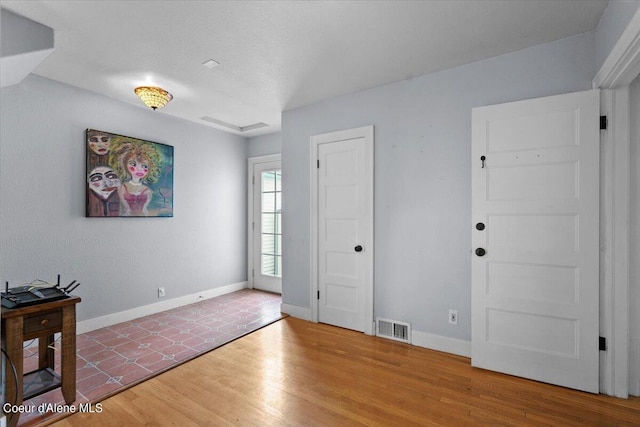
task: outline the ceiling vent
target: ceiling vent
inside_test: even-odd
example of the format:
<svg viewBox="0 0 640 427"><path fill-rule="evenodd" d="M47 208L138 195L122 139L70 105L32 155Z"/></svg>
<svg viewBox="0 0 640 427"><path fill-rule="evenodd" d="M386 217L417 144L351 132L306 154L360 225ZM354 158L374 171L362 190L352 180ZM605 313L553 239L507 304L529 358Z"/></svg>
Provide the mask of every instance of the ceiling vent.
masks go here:
<svg viewBox="0 0 640 427"><path fill-rule="evenodd" d="M409 323L386 319L380 318L376 318L376 335L382 337L407 343L410 343L410 336L411 328Z"/></svg>
<svg viewBox="0 0 640 427"><path fill-rule="evenodd" d="M239 132L244 132L261 128L269 126L268 124L262 122L240 127L208 116L204 116L199 118L202 120L233 130Z"/></svg>

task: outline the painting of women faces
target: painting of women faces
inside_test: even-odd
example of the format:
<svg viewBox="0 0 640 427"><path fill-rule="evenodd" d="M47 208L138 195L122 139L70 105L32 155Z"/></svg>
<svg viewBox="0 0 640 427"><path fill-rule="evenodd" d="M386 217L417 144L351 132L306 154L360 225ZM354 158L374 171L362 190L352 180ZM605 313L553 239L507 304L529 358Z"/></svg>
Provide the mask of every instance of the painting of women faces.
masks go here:
<svg viewBox="0 0 640 427"><path fill-rule="evenodd" d="M173 217L173 166L174 158L172 146L87 128L86 135L86 217Z"/></svg>

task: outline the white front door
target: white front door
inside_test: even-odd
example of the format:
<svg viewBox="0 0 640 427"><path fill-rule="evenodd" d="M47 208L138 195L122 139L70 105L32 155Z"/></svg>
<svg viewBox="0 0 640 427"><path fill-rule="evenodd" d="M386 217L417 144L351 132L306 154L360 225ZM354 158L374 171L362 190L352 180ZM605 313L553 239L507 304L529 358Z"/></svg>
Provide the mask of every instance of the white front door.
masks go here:
<svg viewBox="0 0 640 427"><path fill-rule="evenodd" d="M312 148L316 161L315 185L317 222L316 234L317 250L317 321L372 334L373 316L373 126L312 137Z"/></svg>
<svg viewBox="0 0 640 427"><path fill-rule="evenodd" d="M280 160L264 161L255 160L250 163L252 168L252 200L253 210L252 214L253 220L249 231L252 237L251 252L251 272L253 288L276 293L282 293L282 235L281 218L282 200L281 181L282 177Z"/></svg>
<svg viewBox="0 0 640 427"><path fill-rule="evenodd" d="M595 393L599 390L599 91L588 91L473 109L472 118L472 365L478 367Z"/></svg>

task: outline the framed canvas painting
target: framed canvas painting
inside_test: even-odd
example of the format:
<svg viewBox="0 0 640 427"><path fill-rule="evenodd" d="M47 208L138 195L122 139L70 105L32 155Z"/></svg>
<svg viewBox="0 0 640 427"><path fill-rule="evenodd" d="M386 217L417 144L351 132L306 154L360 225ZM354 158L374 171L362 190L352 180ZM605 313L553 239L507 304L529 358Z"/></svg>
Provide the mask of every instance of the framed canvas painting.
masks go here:
<svg viewBox="0 0 640 427"><path fill-rule="evenodd" d="M92 129L86 129L86 217L173 217L173 165L174 159L173 146Z"/></svg>

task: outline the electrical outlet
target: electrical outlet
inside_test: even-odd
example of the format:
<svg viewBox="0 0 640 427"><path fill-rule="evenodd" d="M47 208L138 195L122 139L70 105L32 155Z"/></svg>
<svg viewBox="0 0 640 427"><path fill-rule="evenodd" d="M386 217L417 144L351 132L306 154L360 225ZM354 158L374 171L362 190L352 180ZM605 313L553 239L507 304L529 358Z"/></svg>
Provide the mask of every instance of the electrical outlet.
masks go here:
<svg viewBox="0 0 640 427"><path fill-rule="evenodd" d="M457 325L458 321L458 314L457 310L451 309L449 311L449 316L448 318L449 324L456 325Z"/></svg>
<svg viewBox="0 0 640 427"><path fill-rule="evenodd" d="M158 293L158 298L166 297L165 296L165 288L163 287L159 287L157 291Z"/></svg>

